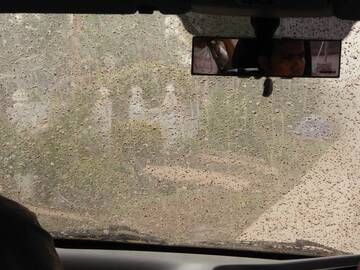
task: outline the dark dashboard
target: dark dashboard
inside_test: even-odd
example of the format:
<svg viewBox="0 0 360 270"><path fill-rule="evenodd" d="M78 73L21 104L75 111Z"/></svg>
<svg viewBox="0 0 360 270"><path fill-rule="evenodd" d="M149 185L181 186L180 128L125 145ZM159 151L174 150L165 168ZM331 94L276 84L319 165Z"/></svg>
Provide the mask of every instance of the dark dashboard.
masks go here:
<svg viewBox="0 0 360 270"><path fill-rule="evenodd" d="M90 270L95 269L99 270L120 269L150 269L167 270L176 269L199 270L208 270L212 269L221 270L289 270L314 270L327 269L350 270L356 270L360 260L360 256L344 256L286 260L263 259L258 258L227 256L216 255L194 254L167 252L158 252L127 250L112 250L90 249L72 249L58 248L58 252L63 263L65 270L76 270L85 269Z"/></svg>

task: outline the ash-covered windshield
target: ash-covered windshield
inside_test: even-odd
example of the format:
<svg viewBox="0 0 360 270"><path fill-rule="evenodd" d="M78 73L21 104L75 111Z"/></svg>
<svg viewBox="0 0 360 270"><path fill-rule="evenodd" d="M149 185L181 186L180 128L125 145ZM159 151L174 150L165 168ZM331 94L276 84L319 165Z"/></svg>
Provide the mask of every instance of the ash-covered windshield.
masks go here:
<svg viewBox="0 0 360 270"><path fill-rule="evenodd" d="M270 243L282 243L282 251L286 252L289 242L310 241L339 252L360 253L360 187L359 183L360 171L360 112L360 95L358 61L360 24L355 24L343 43L342 72L340 79L312 79L274 80L274 93L269 99L261 96L263 80L252 78L197 77L190 74L192 33L187 32L191 27L201 34L209 32L194 20L157 14L122 16L1 14L0 42L0 193L24 204L37 214L43 226L57 237L73 237L128 241L240 248L249 246L253 249L267 250ZM252 35L248 19L232 19L239 35ZM212 18L211 24L226 36L232 35ZM283 24L278 35L292 35L292 28ZM310 21L302 27L313 31L316 21ZM333 27L330 22L326 31Z"/></svg>

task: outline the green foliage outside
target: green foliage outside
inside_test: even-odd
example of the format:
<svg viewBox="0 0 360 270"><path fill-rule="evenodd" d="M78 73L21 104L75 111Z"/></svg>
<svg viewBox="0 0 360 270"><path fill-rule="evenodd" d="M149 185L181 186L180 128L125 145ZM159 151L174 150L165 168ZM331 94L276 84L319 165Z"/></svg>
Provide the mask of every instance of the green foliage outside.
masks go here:
<svg viewBox="0 0 360 270"><path fill-rule="evenodd" d="M207 149L207 151L218 153L221 152L229 152L247 155L257 157L266 161L281 172L285 178L296 178L303 174L321 155L327 148L331 140L311 139L305 139L300 137L296 137L292 130L305 114L301 103L295 103L291 108L287 105L285 100L273 101L264 99L260 99L252 93L248 93L241 89L233 89L215 88L211 93L209 97L209 102L203 107L200 122L199 132L196 140L193 140L193 148ZM290 100L302 100L301 96L297 97L294 95L301 95L301 93L291 93Z"/></svg>
<svg viewBox="0 0 360 270"><path fill-rule="evenodd" d="M2 183L5 192L11 193L17 190L17 187L13 180L16 174L26 173L28 166L27 161L31 156L31 152L27 151L31 145L31 143L27 141L22 139L21 135L16 132L8 121L2 117L0 117L0 179Z"/></svg>
<svg viewBox="0 0 360 270"><path fill-rule="evenodd" d="M159 159L159 156L162 148L163 140L160 127L150 124L145 121L130 120L128 121L118 121L113 123L113 129L112 131L114 150L119 153L127 160L131 162L136 162L144 164L150 161L154 162Z"/></svg>
<svg viewBox="0 0 360 270"><path fill-rule="evenodd" d="M97 96L75 90L72 95L64 100L64 97L54 98L54 105L48 127L43 131L33 136L28 133L18 133L11 124L1 119L0 137L1 141L2 175L9 175L9 183L15 173L32 173L40 180L37 184L34 202L38 203L40 201L47 205L52 203L51 198L60 196L65 199L65 207L88 208L92 205L96 205L97 210L106 208L107 204L114 203L123 196L129 196L130 191L139 180L137 165L157 158L162 146L162 139L159 127L147 123L143 121L128 121L124 120L114 121L110 137L104 138L94 124L92 117L92 109Z"/></svg>

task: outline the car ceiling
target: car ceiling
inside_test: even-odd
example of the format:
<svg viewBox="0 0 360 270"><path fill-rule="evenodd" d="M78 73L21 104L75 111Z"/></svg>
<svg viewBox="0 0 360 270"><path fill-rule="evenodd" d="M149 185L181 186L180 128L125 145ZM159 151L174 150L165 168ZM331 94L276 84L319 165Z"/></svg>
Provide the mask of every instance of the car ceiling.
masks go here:
<svg viewBox="0 0 360 270"><path fill-rule="evenodd" d="M155 11L159 11L165 14L183 14L191 11L206 14L228 15L237 16L278 17L324 17L335 16L342 19L356 20L360 19L360 1L356 0L90 0L84 1L62 0L55 0L51 1L41 0L24 1L22 0L14 0L10 1L3 1L0 5L0 12L5 13L25 12L38 13L79 13L114 14L151 13Z"/></svg>

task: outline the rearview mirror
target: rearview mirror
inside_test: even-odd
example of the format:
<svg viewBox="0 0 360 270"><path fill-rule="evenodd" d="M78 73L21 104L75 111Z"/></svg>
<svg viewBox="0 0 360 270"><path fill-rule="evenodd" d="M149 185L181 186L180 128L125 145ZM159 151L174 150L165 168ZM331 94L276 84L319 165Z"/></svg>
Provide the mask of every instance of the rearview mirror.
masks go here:
<svg viewBox="0 0 360 270"><path fill-rule="evenodd" d="M242 39L230 38L193 37L192 75L209 75L232 76L248 77L253 76L259 77L263 76L293 78L291 77L332 78L338 78L340 74L341 40L311 40L289 39L274 39L267 41L263 41L256 39L240 38Z"/></svg>

